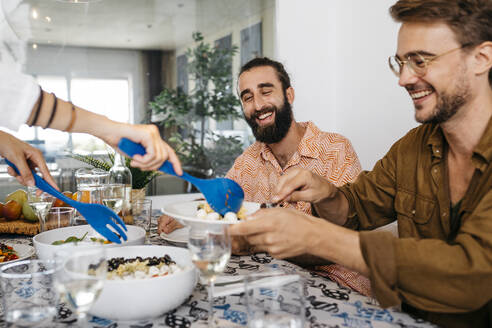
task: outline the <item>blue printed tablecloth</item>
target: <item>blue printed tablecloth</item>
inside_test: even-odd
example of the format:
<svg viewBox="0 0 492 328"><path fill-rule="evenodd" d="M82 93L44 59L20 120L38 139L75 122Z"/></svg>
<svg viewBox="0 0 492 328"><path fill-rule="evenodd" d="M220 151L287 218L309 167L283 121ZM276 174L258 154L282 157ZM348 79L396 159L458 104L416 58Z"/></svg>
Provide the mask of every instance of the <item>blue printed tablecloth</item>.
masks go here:
<svg viewBox="0 0 492 328"><path fill-rule="evenodd" d="M258 253L250 256L232 256L224 273L226 275L245 275L249 273L256 272L267 266L285 269L289 271L293 271L304 277L307 285L306 316L306 327L314 328L343 327L406 327L411 328L432 327L432 325L421 320L412 317L395 308L389 309L381 309L375 299L366 297L345 287L341 286L330 280L312 273L286 261L274 259L266 253ZM118 322L96 317L89 317L89 328L146 328L169 327L183 328L194 327L205 327L208 314L208 302L206 286L199 283L190 298L178 308L157 318L138 322ZM219 319L219 327L232 327L245 326L247 322L245 300L243 294L223 296L214 299L215 317ZM55 321L49 327L66 327L75 323L76 319L73 313L65 304L61 304ZM0 240L4 242L32 245L32 238L10 235L0 235ZM171 245L156 234L155 223L150 238L152 245ZM0 326L6 326L2 318L0 322Z"/></svg>

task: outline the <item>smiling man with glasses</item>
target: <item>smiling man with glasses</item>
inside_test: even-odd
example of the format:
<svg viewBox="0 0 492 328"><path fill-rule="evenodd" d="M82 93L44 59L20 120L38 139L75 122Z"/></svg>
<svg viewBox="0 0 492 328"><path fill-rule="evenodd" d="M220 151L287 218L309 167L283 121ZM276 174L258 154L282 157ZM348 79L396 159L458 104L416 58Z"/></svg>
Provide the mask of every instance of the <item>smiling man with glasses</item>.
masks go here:
<svg viewBox="0 0 492 328"><path fill-rule="evenodd" d="M389 58L390 69L399 77L398 83L407 90L414 104L416 120L422 124L397 141L371 171L361 173L355 182L338 188L308 170L294 169L282 176L277 185L277 201L310 201L319 218L279 208L260 210L245 222L231 227L232 234L245 236L249 242L280 258L290 257L305 253L335 262L362 273L370 278L373 293L383 307L401 305L403 310L445 327L492 327L492 30L492 0L399 0L390 9L391 15L400 25L396 55ZM394 221L398 222L399 237L395 237L388 232L371 230Z"/></svg>

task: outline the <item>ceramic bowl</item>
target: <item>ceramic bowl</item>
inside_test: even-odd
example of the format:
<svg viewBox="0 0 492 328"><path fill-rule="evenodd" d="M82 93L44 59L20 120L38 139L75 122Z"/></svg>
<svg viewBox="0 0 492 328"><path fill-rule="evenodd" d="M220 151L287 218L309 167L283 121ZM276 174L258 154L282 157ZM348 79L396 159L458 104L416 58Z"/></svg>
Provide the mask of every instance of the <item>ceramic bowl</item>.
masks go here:
<svg viewBox="0 0 492 328"><path fill-rule="evenodd" d="M122 257L126 258L143 257L161 257L167 254L184 270L164 276L152 278L125 280L106 280L102 292L88 313L99 317L121 321L145 320L159 316L181 305L191 294L197 282L198 273L192 263L188 249L168 246L146 246L130 246L107 249L107 258Z"/></svg>
<svg viewBox="0 0 492 328"><path fill-rule="evenodd" d="M103 238L100 234L95 231L90 225L79 225L81 226L76 226L60 228L43 232L34 236L33 241L38 258L44 260L49 259L53 259L56 251L60 249L60 245L52 245L53 241L64 240L72 236L79 238L81 238L86 232L87 234L84 240L90 240L90 237ZM145 229L132 225L126 225L128 230L126 233L128 240L119 244L105 244L102 246L108 248L132 245L143 245L145 241ZM82 247L100 246L100 243L90 242L83 242L81 243L67 243L63 244L63 248L76 247Z"/></svg>

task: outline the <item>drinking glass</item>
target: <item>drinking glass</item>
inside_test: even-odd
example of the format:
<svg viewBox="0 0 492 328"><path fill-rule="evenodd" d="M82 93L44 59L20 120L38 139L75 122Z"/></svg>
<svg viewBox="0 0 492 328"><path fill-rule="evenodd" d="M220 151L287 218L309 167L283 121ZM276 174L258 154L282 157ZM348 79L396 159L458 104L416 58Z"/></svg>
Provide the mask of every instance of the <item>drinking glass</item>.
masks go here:
<svg viewBox="0 0 492 328"><path fill-rule="evenodd" d="M52 207L48 212L45 221L45 226L46 230L49 230L64 227L71 226L73 225L75 209L71 207Z"/></svg>
<svg viewBox="0 0 492 328"><path fill-rule="evenodd" d="M136 200L132 202L132 206L133 224L141 227L145 229L146 233L146 243L149 243L150 239L150 234L152 214L152 201L149 199L139 199L141 200Z"/></svg>
<svg viewBox="0 0 492 328"><path fill-rule="evenodd" d="M125 184L107 184L102 186L102 195L101 199L103 204L114 211L117 215L122 209L125 202Z"/></svg>
<svg viewBox="0 0 492 328"><path fill-rule="evenodd" d="M56 314L56 307L58 299L54 285L55 261L26 260L4 265L0 269L0 283L3 296L2 301L5 321L11 326L18 327L31 327L52 326L52 321Z"/></svg>
<svg viewBox="0 0 492 328"><path fill-rule="evenodd" d="M304 327L305 317L305 285L302 277L296 274L290 274L278 269L248 275L245 279L245 291L248 315L248 327L253 328L300 328Z"/></svg>
<svg viewBox="0 0 492 328"><path fill-rule="evenodd" d="M212 328L216 326L214 319L213 306L213 296L214 282L218 274L224 271L231 254L231 244L230 237L227 231L227 225L191 225L189 234L188 245L194 265L199 269L202 276L206 279L209 286L209 303L208 326Z"/></svg>
<svg viewBox="0 0 492 328"><path fill-rule="evenodd" d="M73 248L65 248L55 253L56 273L55 286L60 295L75 311L78 317L78 326L85 327L87 313L99 296L102 290L107 274L107 264L105 248L101 247L91 247L82 249L74 252Z"/></svg>
<svg viewBox="0 0 492 328"><path fill-rule="evenodd" d="M45 222L46 216L51 208L55 199L56 198L45 192L40 192L37 187L29 186L28 189L28 202L30 206L34 211L39 219L40 225L40 232L46 231L46 227Z"/></svg>
<svg viewBox="0 0 492 328"><path fill-rule="evenodd" d="M102 187L109 183L109 172L100 169L88 168L82 168L75 171L75 176L77 187L77 201L85 203L95 203L100 204L102 203L101 198ZM86 220L81 216L77 212L75 220L75 224L87 224Z"/></svg>

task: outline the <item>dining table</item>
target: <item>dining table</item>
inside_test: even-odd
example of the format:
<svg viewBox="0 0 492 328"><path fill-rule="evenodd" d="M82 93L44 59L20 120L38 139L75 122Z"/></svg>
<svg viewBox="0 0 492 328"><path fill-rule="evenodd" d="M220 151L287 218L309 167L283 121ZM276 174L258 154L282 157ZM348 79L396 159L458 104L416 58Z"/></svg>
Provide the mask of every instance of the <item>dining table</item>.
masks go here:
<svg viewBox="0 0 492 328"><path fill-rule="evenodd" d="M305 286L305 327L316 328L333 328L351 327L355 328L386 327L402 327L412 328L437 327L432 324L404 313L398 307L382 308L375 298L365 296L316 273L285 260L275 259L265 252L241 256L232 255L226 268L222 275L227 277L250 274L272 269L279 269L302 276ZM207 327L208 309L208 296L206 284L199 281L191 295L186 301L177 308L158 317L139 321L121 322L93 316L87 318L88 328L146 328L169 327L183 328L194 327ZM247 327L247 311L244 292L232 294L215 297L213 305L217 322L217 327ZM180 247L186 247L185 243L171 242L161 237L157 232L157 220L161 213L161 209L167 204L192 201L202 196L198 194L179 194L175 195L152 196L147 198L152 200L153 216L148 244ZM76 315L67 304L60 303L58 307L57 316L48 327L69 327L76 324ZM0 234L0 241L5 243L16 244L32 245L32 237L8 234ZM7 326L1 314L0 327Z"/></svg>

